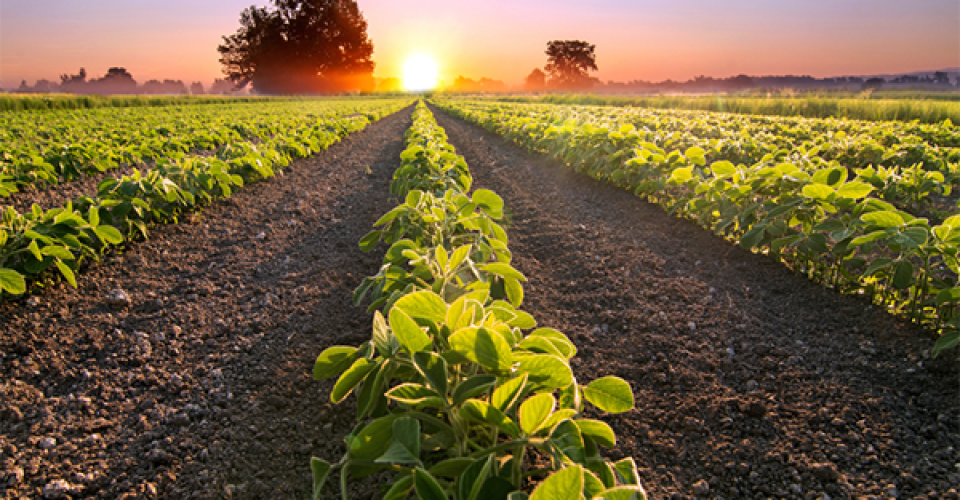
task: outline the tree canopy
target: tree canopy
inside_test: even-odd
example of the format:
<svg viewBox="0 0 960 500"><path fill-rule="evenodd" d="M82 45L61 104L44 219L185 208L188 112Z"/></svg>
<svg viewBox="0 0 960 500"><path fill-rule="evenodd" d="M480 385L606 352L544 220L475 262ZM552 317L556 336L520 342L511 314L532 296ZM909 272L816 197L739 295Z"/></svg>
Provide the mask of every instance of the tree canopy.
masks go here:
<svg viewBox="0 0 960 500"><path fill-rule="evenodd" d="M574 40L555 40L548 42L546 52L548 59L548 64L543 68L550 79L550 86L570 89L590 87L593 82L587 71L597 70L595 51L595 46L584 41Z"/></svg>
<svg viewBox="0 0 960 500"><path fill-rule="evenodd" d="M257 92L290 94L372 90L373 84L372 72L375 64L372 60L373 45L367 35L367 24L354 0L273 0L272 7L249 7L241 13L240 22L241 26L234 34L223 37L223 43L218 48L224 73L239 89L251 83Z"/></svg>

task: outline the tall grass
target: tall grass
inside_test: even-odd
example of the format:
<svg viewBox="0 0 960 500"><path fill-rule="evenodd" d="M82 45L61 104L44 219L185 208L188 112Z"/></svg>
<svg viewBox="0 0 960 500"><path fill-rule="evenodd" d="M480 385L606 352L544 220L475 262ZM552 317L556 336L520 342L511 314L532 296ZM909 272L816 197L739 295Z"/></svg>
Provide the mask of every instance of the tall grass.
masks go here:
<svg viewBox="0 0 960 500"><path fill-rule="evenodd" d="M743 114L782 116L797 116L815 118L836 118L881 121L917 121L923 123L940 123L948 119L955 124L960 124L960 102L947 100L925 100L908 98L890 99L855 98L839 98L812 96L800 97L750 97L715 95L691 96L608 96L586 95L547 95L539 98L527 97L504 97L500 100L566 104L625 106L648 108L714 111Z"/></svg>

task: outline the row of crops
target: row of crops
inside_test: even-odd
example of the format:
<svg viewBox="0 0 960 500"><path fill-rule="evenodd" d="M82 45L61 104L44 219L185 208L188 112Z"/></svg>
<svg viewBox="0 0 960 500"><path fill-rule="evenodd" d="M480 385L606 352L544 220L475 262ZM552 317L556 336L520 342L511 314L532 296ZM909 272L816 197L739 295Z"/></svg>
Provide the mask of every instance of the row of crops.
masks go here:
<svg viewBox="0 0 960 500"><path fill-rule="evenodd" d="M150 224L175 222L181 214L228 196L242 185L272 176L294 160L318 152L370 123L409 104L410 100L330 101L283 102L170 108L107 108L84 112L66 111L34 112L0 115L0 196L21 188L40 189L125 165L141 165L130 174L101 180L96 192L81 196L60 207L46 210L36 205L23 214L6 205L0 214L0 294L19 295L26 292L28 283L55 272L76 287L75 274L85 259L96 259L107 249L133 238L146 237ZM142 165L150 160L152 167Z"/></svg>
<svg viewBox="0 0 960 500"><path fill-rule="evenodd" d="M960 181L960 129L949 124L929 125L765 117L657 110L442 100L436 104L445 110L487 128L531 150L546 154L575 170L622 187L743 246L778 257L795 270L838 290L868 295L890 311L926 323L941 333L933 353L956 345L960 339L960 298L958 248L960 244L960 216L950 196Z"/></svg>
<svg viewBox="0 0 960 500"><path fill-rule="evenodd" d="M315 360L314 378L338 377L330 396L338 404L355 392L358 425L346 438L346 454L335 464L313 457L314 498L329 498L324 487L331 472L339 472L341 496L348 498L348 477L363 478L384 470L395 473L381 498L389 500L407 499L413 491L421 500L514 500L645 499L634 461L630 457L614 463L601 457L598 446L615 446L616 435L606 422L581 417L583 398L606 412L621 413L635 406L631 389L621 378L605 377L580 386L569 366L577 348L561 331L536 327L536 319L521 310L524 276L512 267L507 235L501 225L504 203L494 192L480 188L470 193L472 180L466 162L456 154L430 112L420 103L414 114L400 168L395 172L390 191L404 201L379 219L374 230L360 241L361 250L371 251L382 242L388 245L379 274L365 279L353 297L357 304L369 297L373 314L371 339L358 346L330 346ZM544 479L529 496L523 490L527 481ZM541 460L530 463L530 448L537 450Z"/></svg>

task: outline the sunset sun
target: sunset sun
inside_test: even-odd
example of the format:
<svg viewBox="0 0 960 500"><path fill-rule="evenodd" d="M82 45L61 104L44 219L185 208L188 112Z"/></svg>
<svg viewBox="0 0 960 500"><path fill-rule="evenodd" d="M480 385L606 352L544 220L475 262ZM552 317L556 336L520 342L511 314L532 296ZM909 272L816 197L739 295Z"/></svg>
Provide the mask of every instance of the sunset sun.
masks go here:
<svg viewBox="0 0 960 500"><path fill-rule="evenodd" d="M409 58L404 65L403 72L404 89L411 91L420 91L433 89L437 83L437 66L433 59L428 56L422 55L416 55Z"/></svg>

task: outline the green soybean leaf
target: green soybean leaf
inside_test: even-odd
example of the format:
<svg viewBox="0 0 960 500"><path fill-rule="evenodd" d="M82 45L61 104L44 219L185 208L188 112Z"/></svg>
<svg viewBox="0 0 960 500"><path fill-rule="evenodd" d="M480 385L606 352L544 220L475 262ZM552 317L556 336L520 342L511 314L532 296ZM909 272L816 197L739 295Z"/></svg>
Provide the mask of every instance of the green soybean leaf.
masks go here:
<svg viewBox="0 0 960 500"><path fill-rule="evenodd" d="M430 468L429 471L432 475L453 479L459 477L464 471L468 467L476 461L473 458L459 457L441 461Z"/></svg>
<svg viewBox="0 0 960 500"><path fill-rule="evenodd" d="M449 262L449 268L451 271L454 270L462 264L466 259L468 257L472 247L472 245L464 245L454 250L450 257Z"/></svg>
<svg viewBox="0 0 960 500"><path fill-rule="evenodd" d="M472 196L472 202L482 209L491 217L495 219L500 219L503 215L503 209L504 203L501 197L492 191L485 189L477 189Z"/></svg>
<svg viewBox="0 0 960 500"><path fill-rule="evenodd" d="M447 307L442 298L437 294L429 290L425 290L408 294L400 298L394 304L394 308L398 308L413 318L422 318L436 323L440 323L444 321L446 314Z"/></svg>
<svg viewBox="0 0 960 500"><path fill-rule="evenodd" d="M550 328L540 328L530 333L527 338L533 337L537 337L545 339L552 343L563 355L563 357L569 359L573 357L577 354L577 349L571 340L563 333Z"/></svg>
<svg viewBox="0 0 960 500"><path fill-rule="evenodd" d="M902 216L895 211L885 210L887 211L878 211L866 213L861 216L861 220L866 223L883 228L887 228L898 227L904 224L904 220Z"/></svg>
<svg viewBox="0 0 960 500"><path fill-rule="evenodd" d="M528 374L524 374L518 377L514 377L507 380L498 386L494 391L491 397L490 402L493 406L503 412L507 412L514 406L527 382L528 378Z"/></svg>
<svg viewBox="0 0 960 500"><path fill-rule="evenodd" d="M518 271L509 265L501 262L495 262L482 266L482 270L488 273L500 276L506 278L511 278L520 281L527 281L527 278Z"/></svg>
<svg viewBox="0 0 960 500"><path fill-rule="evenodd" d="M496 373L506 372L510 369L513 362L511 348L501 336L484 328L467 327L457 331L448 338L451 349L462 355L471 361L479 364L489 371Z"/></svg>
<svg viewBox="0 0 960 500"><path fill-rule="evenodd" d="M893 281L894 287L901 290L909 287L913 281L913 266L911 262L907 261L902 261L897 264L894 274Z"/></svg>
<svg viewBox="0 0 960 500"><path fill-rule="evenodd" d="M516 491L512 492L508 495L507 500L529 500L529 496L524 492L520 491Z"/></svg>
<svg viewBox="0 0 960 500"><path fill-rule="evenodd" d="M566 420L559 423L552 431L550 437L550 441L554 447L574 462L582 464L586 461L586 453L584 439L577 426L570 420Z"/></svg>
<svg viewBox="0 0 960 500"><path fill-rule="evenodd" d="M375 230L370 232L361 239L359 243L359 247L361 251L366 252L373 250L375 246L379 243L383 231Z"/></svg>
<svg viewBox="0 0 960 500"><path fill-rule="evenodd" d="M746 249L751 249L759 245L765 234L766 224L762 223L759 223L752 226L749 231L740 238L740 246Z"/></svg>
<svg viewBox="0 0 960 500"><path fill-rule="evenodd" d="M556 406L556 401L552 394L546 393L535 395L529 398L522 403L519 408L519 417L521 429L528 435L532 435L539 431L544 423L553 412Z"/></svg>
<svg viewBox="0 0 960 500"><path fill-rule="evenodd" d="M339 375L352 364L357 355L357 348L346 346L333 346L324 350L318 357L315 363L313 371L313 377L317 380Z"/></svg>
<svg viewBox="0 0 960 500"><path fill-rule="evenodd" d="M372 338L380 354L385 357L391 357L397 350L399 346L399 342L392 332L388 329L386 321L381 312L378 310L374 312Z"/></svg>
<svg viewBox="0 0 960 500"><path fill-rule="evenodd" d="M802 188L802 193L805 197L820 200L829 200L829 198L835 194L835 190L829 186L822 184L808 184Z"/></svg>
<svg viewBox="0 0 960 500"><path fill-rule="evenodd" d="M580 500L583 488L583 469L579 464L575 464L553 474L543 481L535 490L530 497L530 500Z"/></svg>
<svg viewBox="0 0 960 500"><path fill-rule="evenodd" d="M402 500L406 499L413 488L413 476L411 475L400 477L385 494L382 500Z"/></svg>
<svg viewBox="0 0 960 500"><path fill-rule="evenodd" d="M556 425L565 420L571 419L578 414L577 410L566 408L555 410L550 416L540 427L544 429L553 429Z"/></svg>
<svg viewBox="0 0 960 500"><path fill-rule="evenodd" d="M572 371L565 360L556 356L544 354L533 354L531 355L517 355L516 358L519 362L517 369L517 373L528 373L531 381L549 388L561 388L570 385L573 381L573 376Z"/></svg>
<svg viewBox="0 0 960 500"><path fill-rule="evenodd" d="M584 468L584 485L583 490L584 494L587 499L592 499L607 489L607 488L594 472Z"/></svg>
<svg viewBox="0 0 960 500"><path fill-rule="evenodd" d="M939 306L944 304L960 302L960 288L951 288L942 291L938 294L936 300L936 304Z"/></svg>
<svg viewBox="0 0 960 500"><path fill-rule="evenodd" d="M431 406L439 408L443 408L443 399L439 393L423 385L414 383L403 383L392 388L386 393L386 397L407 404L415 406Z"/></svg>
<svg viewBox="0 0 960 500"><path fill-rule="evenodd" d="M837 191L837 195L840 197L854 199L860 199L869 195L874 188L870 185L866 183L858 181L853 181L843 184Z"/></svg>
<svg viewBox="0 0 960 500"><path fill-rule="evenodd" d="M331 466L328 462L316 457L311 457L311 467L313 478L313 497L315 500L321 498L322 491L331 468Z"/></svg>
<svg viewBox="0 0 960 500"><path fill-rule="evenodd" d="M461 417L477 422L495 426L512 437L518 437L522 432L513 421L499 410L486 402L474 399L471 399L464 402L461 407L460 412Z"/></svg>
<svg viewBox="0 0 960 500"><path fill-rule="evenodd" d="M10 294L17 295L25 293L26 289L26 282L23 276L17 271L10 269L2 268L0 271L0 289Z"/></svg>
<svg viewBox="0 0 960 500"><path fill-rule="evenodd" d="M44 247L40 250L42 255L48 255L56 258L62 260L75 260L75 257L71 251L65 247L52 245Z"/></svg>
<svg viewBox="0 0 960 500"><path fill-rule="evenodd" d="M508 299L514 306L518 307L522 304L524 296L524 291L522 286L518 280L513 278L504 278L505 291Z"/></svg>
<svg viewBox="0 0 960 500"><path fill-rule="evenodd" d="M476 396L490 389L496 383L497 377L493 375L483 374L479 374L471 377L459 384L454 391L452 396L454 404L459 404L468 399Z"/></svg>
<svg viewBox="0 0 960 500"><path fill-rule="evenodd" d="M582 434L591 438L598 444L607 447L612 447L616 446L616 435L610 426L604 422L598 420L586 419L579 419L574 422L579 427Z"/></svg>
<svg viewBox="0 0 960 500"><path fill-rule="evenodd" d="M37 260L44 260L36 240L31 240L27 248L31 253Z"/></svg>
<svg viewBox="0 0 960 500"><path fill-rule="evenodd" d="M458 482L458 498L462 500L476 500L485 480L489 477L496 455L497 454L490 454L484 459L480 459L476 460L468 467L464 471L461 475Z"/></svg>
<svg viewBox="0 0 960 500"><path fill-rule="evenodd" d="M362 460L373 460L382 455L390 445L392 441L393 423L400 416L391 414L374 420L368 424L355 435L348 435L346 439L351 458Z"/></svg>
<svg viewBox="0 0 960 500"><path fill-rule="evenodd" d="M611 463L598 457L592 457L587 460L586 468L594 473L599 478L605 489L616 487L616 478L615 471Z"/></svg>
<svg viewBox="0 0 960 500"><path fill-rule="evenodd" d="M594 498L605 500L646 500L645 492L641 486L635 485L623 485L603 491L599 496Z"/></svg>
<svg viewBox="0 0 960 500"><path fill-rule="evenodd" d="M61 273L70 285L75 288L77 287L76 279L73 270L66 264L58 260L55 264Z"/></svg>
<svg viewBox="0 0 960 500"><path fill-rule="evenodd" d="M331 401L335 403L339 403L351 393L354 389L378 363L364 358L360 358L355 361L339 378L331 392Z"/></svg>
<svg viewBox="0 0 960 500"><path fill-rule="evenodd" d="M432 344L431 339L411 317L400 308L395 306L389 311L389 321L390 327L394 335L402 346L408 350L411 355L416 352L428 349Z"/></svg>
<svg viewBox="0 0 960 500"><path fill-rule="evenodd" d="M593 381L583 388L584 397L595 406L604 411L611 413L620 413L628 411L634 407L634 397L631 389L628 383L618 377L608 376Z"/></svg>
<svg viewBox="0 0 960 500"><path fill-rule="evenodd" d="M387 450L379 457L374 461L380 463L415 463L419 461L420 449L420 423L416 419L405 417L401 417L396 419L393 423L393 440Z"/></svg>
<svg viewBox="0 0 960 500"><path fill-rule="evenodd" d="M448 381L447 376L447 363L442 357L432 352L426 352L422 351L414 354L413 359L416 368L432 387L441 395L446 394Z"/></svg>
<svg viewBox="0 0 960 500"><path fill-rule="evenodd" d="M940 352L957 346L960 342L960 330L955 330L940 334L932 349L932 354L935 358Z"/></svg>
<svg viewBox="0 0 960 500"><path fill-rule="evenodd" d="M94 230L97 236L103 241L112 245L120 245L123 241L123 237L119 230L109 225L99 225Z"/></svg>
<svg viewBox="0 0 960 500"><path fill-rule="evenodd" d="M618 475L621 483L631 485L640 485L638 470L635 462L632 457L628 457L614 463L614 468Z"/></svg>
<svg viewBox="0 0 960 500"><path fill-rule="evenodd" d="M416 492L421 500L448 500L448 497L436 479L430 473L420 468L414 469L414 483Z"/></svg>

